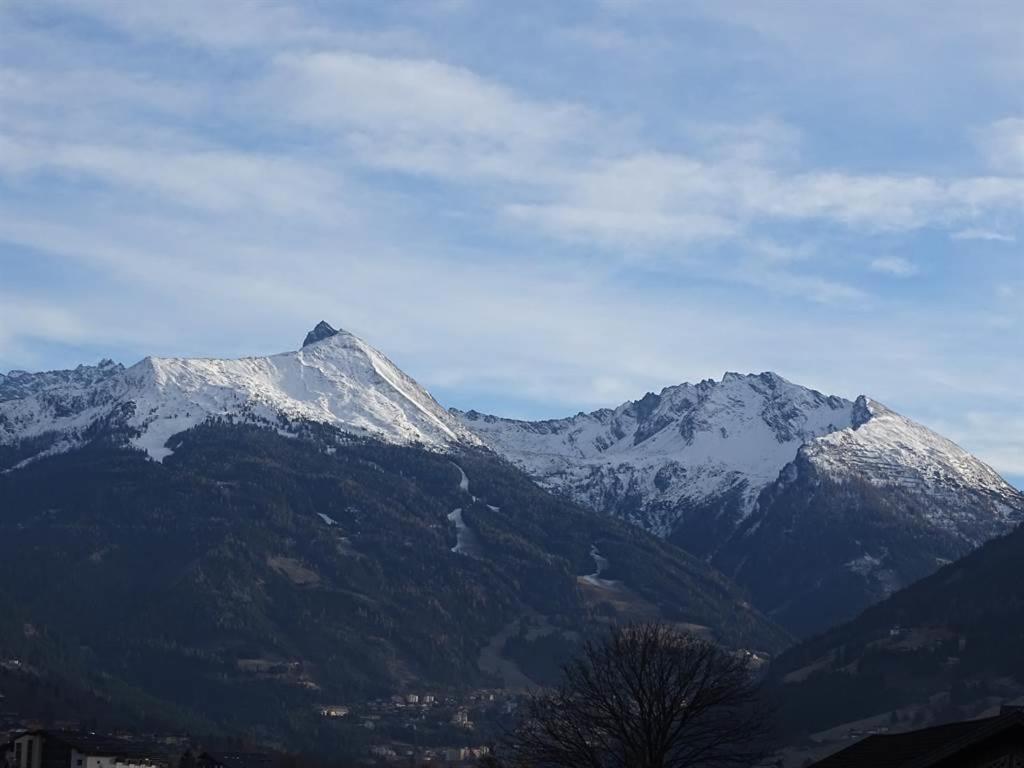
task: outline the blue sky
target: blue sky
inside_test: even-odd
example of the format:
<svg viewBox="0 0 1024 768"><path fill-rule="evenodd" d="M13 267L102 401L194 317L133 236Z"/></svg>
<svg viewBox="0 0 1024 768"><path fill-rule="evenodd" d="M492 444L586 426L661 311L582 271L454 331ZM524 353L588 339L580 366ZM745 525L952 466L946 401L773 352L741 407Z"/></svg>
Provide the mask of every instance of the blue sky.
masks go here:
<svg viewBox="0 0 1024 768"><path fill-rule="evenodd" d="M10 0L0 4L0 370L64 367L109 356L129 364L146 354L230 356L291 349L321 317L354 331L381 348L447 404L521 416L553 416L620 402L686 379L720 378L724 371L772 371L830 393L872 396L961 442L1019 483L1024 481L1024 264L1024 7L1014 2L771 2L412 0L288 4L239 0L138 3L127 0Z"/></svg>

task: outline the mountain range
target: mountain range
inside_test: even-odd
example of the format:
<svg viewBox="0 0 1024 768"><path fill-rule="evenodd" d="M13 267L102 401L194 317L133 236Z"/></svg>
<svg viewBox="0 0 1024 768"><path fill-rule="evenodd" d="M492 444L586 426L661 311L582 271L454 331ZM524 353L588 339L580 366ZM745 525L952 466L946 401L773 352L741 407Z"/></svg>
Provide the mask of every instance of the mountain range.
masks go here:
<svg viewBox="0 0 1024 768"><path fill-rule="evenodd" d="M471 411L457 414L488 446L527 472L541 485L582 504L632 522L704 558L751 590L758 606L799 636L822 630L1013 528L1024 517L1024 496L989 467L944 437L863 396L851 401L798 386L773 373L746 376L728 372L722 380L674 386L617 407L557 420L532 422L504 419Z"/></svg>
<svg viewBox="0 0 1024 768"><path fill-rule="evenodd" d="M98 695L115 696L142 711L224 728L255 728L274 739L308 738L315 706L420 684L440 686L507 684L543 678L535 643L570 651L581 637L610 621L655 617L676 622L760 657L772 657L795 640L834 625L1012 529L1024 515L1024 495L954 443L864 396L852 400L821 394L769 372L673 386L617 407L550 421L522 421L446 409L380 352L354 335L320 322L297 351L231 360L150 357L128 368L108 360L71 370L0 375L0 604L12 606L0 620L0 647ZM508 644L525 620L539 628ZM281 707L289 714L290 733L281 733Z"/></svg>
<svg viewBox="0 0 1024 768"><path fill-rule="evenodd" d="M674 622L762 659L791 644L791 636L751 605L748 594L701 559L641 529L549 493L487 449L452 415L375 350L349 334L319 327L298 352L232 361L148 359L127 369L111 363L46 374L11 373L0 382L0 656L37 676L19 689L78 691L69 701L107 701L122 720L171 723L204 733L248 734L262 740L335 751L352 735L321 727L320 707L408 690L531 685L552 670L538 661L538 646L570 653L584 636L615 620L658 619Z"/></svg>
<svg viewBox="0 0 1024 768"><path fill-rule="evenodd" d="M213 417L282 427L306 421L340 427L349 433L376 438L394 444L414 443L437 449L456 444L472 446L480 442L415 382L378 351L350 333L335 330L323 322L314 327L299 350L275 355L228 360L148 357L127 369L106 359L96 366L80 366L74 370L32 374L19 370L0 377L0 445L7 446L6 466L71 449L89 441L100 430L115 430L127 436L127 443L160 462L174 451L168 442L176 435Z"/></svg>

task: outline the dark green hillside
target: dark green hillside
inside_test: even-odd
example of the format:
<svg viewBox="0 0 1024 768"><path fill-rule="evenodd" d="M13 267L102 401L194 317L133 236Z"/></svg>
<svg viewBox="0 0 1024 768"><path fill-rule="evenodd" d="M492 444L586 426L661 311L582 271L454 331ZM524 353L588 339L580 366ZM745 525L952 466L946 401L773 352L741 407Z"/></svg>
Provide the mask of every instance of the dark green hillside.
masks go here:
<svg viewBox="0 0 1024 768"><path fill-rule="evenodd" d="M258 738L307 739L317 726L316 707L418 686L479 686L497 683L477 666L480 651L504 626L524 615L547 617L553 626L584 629L597 617L615 616L615 608L585 595L576 578L595 569L589 550L596 544L611 563L603 577L621 582L623 592L669 619L706 626L725 644L777 652L787 636L745 604L743 595L718 573L669 544L547 494L511 467L484 453L458 456L477 501L459 488L460 473L451 456L369 442L339 444L334 433L311 426L307 439L289 439L265 429L210 424L185 434L163 465L99 442L75 452L42 460L0 478L0 588L15 606L0 619L0 651L116 699L135 713L197 723ZM477 539L477 558L454 554L455 530L447 515L458 506Z"/></svg>
<svg viewBox="0 0 1024 768"><path fill-rule="evenodd" d="M799 645L781 655L770 669L770 678L779 693L788 723L795 728L812 731L893 709L929 704L931 716L957 717L970 714L981 704L1024 694L1024 582L1020 570L1024 559L1024 529L1016 532L996 540L862 613L858 618Z"/></svg>

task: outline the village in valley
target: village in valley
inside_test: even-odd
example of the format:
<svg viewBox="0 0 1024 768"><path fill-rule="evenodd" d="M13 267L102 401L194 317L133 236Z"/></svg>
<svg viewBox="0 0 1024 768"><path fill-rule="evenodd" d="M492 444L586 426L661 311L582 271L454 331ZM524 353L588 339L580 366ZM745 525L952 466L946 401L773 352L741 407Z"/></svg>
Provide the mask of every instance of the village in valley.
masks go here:
<svg viewBox="0 0 1024 768"><path fill-rule="evenodd" d="M491 751L491 743L501 734L501 723L516 712L518 695L502 689L477 689L461 693L406 692L349 706L341 704L324 706L320 711L321 716L349 727L364 730L371 744L368 754L382 762L413 761L417 764L446 765L473 764Z"/></svg>
<svg viewBox="0 0 1024 768"><path fill-rule="evenodd" d="M441 692L407 691L365 701L319 705L315 714L328 729L335 729L343 742L360 745L356 754L339 755L346 765L427 765L453 768L474 765L492 752L494 741L502 734L503 724L517 709L518 695L499 688ZM205 740L178 733L149 733L120 729L107 729L92 721L52 719L19 711L0 686L0 768L39 768L44 754L48 765L75 768L272 768L294 764L294 758L281 751L239 743L208 745ZM13 657L0 662L5 672L31 675L31 669Z"/></svg>

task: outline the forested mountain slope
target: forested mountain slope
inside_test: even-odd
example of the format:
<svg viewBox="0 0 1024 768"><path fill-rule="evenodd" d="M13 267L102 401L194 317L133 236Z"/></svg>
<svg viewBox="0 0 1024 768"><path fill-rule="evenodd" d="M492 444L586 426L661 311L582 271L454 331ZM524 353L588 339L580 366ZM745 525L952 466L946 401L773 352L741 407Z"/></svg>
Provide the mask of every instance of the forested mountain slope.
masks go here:
<svg viewBox="0 0 1024 768"><path fill-rule="evenodd" d="M0 475L0 583L18 606L3 634L7 653L117 696L138 709L274 738L302 740L314 731L317 706L402 690L409 686L482 686L502 683L479 665L481 651L503 627L525 615L542 616L553 626L578 633L634 609L700 627L728 646L775 653L788 643L788 635L749 606L744 594L705 563L634 527L580 508L540 489L520 472L482 450L444 453L356 438L319 424L294 425L298 439L262 427L207 423L177 436L174 452L159 463L105 438ZM607 567L596 577L594 552L599 552ZM452 514L459 509L462 536Z"/></svg>
<svg viewBox="0 0 1024 768"><path fill-rule="evenodd" d="M956 718L975 713L971 706L1016 698L1024 692L1024 582L1019 573L1024 558L1024 529L993 540L974 552L870 608L854 620L834 628L785 652L770 668L769 679L776 688L789 725L810 731L901 708L928 707L935 714Z"/></svg>

